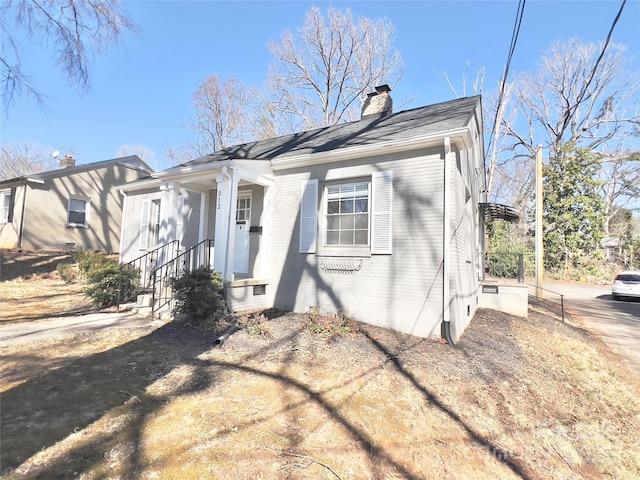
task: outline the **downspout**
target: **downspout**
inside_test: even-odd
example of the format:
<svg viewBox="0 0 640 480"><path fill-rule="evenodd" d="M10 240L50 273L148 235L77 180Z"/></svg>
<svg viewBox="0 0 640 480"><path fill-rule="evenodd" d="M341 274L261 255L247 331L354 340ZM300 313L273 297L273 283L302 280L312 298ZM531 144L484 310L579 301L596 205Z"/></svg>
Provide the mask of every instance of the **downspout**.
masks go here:
<svg viewBox="0 0 640 480"><path fill-rule="evenodd" d="M23 236L24 220L26 204L26 199L28 188L28 179L24 179L22 183L23 183L24 189L22 207L21 211L20 226L18 234L17 250L20 251L22 250L22 242Z"/></svg>
<svg viewBox="0 0 640 480"><path fill-rule="evenodd" d="M451 142L450 137L444 137L444 165L443 212L443 292L442 300L443 306L441 329L441 336L450 346L456 346L451 337L450 314L450 307L449 303L450 297L450 262L449 255L450 233L450 211L451 207L450 166Z"/></svg>
<svg viewBox="0 0 640 480"><path fill-rule="evenodd" d="M122 257L124 241L124 236L126 220L127 198L128 198L126 193L123 189L119 189L119 193L123 196L123 202L121 222L120 240L119 245L119 256L120 264L122 264Z"/></svg>
<svg viewBox="0 0 640 480"><path fill-rule="evenodd" d="M214 345L221 345L226 340L234 333L239 330L240 330L240 325L236 322L229 327L219 336L214 340Z"/></svg>

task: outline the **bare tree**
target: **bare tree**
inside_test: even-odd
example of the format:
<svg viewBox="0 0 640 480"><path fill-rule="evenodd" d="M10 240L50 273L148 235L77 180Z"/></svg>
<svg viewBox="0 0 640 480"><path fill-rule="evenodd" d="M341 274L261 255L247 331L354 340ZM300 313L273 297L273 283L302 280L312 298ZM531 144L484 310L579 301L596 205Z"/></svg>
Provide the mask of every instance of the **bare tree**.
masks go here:
<svg viewBox="0 0 640 480"><path fill-rule="evenodd" d="M250 126L249 117L249 108L253 93L240 81L234 77L229 77L226 81L215 75L208 75L198 86L192 97L192 101L196 115L191 127L199 136L198 142L194 144L195 150L201 155L206 154L245 140Z"/></svg>
<svg viewBox="0 0 640 480"><path fill-rule="evenodd" d="M7 179L37 173L55 168L57 167L57 161L41 147L31 143L13 144L4 145L0 150L0 179Z"/></svg>
<svg viewBox="0 0 640 480"><path fill-rule="evenodd" d="M553 153L558 145L572 143L589 150L604 149L633 130L634 126L640 124L640 117L637 113L638 99L637 94L640 84L637 74L627 73L626 68L630 59L625 55L626 47L619 44L610 44L598 64L598 57L603 48L603 44L585 43L573 39L568 41L554 43L541 59L541 68L536 72L522 75L517 79L514 94L517 99L515 106L520 116L520 124L505 125L505 134L512 138L512 151L523 149L524 153L533 157L538 143L550 148Z"/></svg>
<svg viewBox="0 0 640 480"><path fill-rule="evenodd" d="M201 81L192 96L192 101L195 113L194 117L187 126L196 133L196 137L184 146L168 146L165 153L172 165L178 165L234 144L243 142L253 137L253 131L255 127L251 120L253 107L256 94L235 77L229 77L226 81L215 75L210 75Z"/></svg>
<svg viewBox="0 0 640 480"><path fill-rule="evenodd" d="M0 84L6 115L15 96L30 96L43 105L43 97L30 76L23 68L21 61L21 48L18 32L25 32L32 41L40 40L44 46L53 45L56 62L67 75L69 83L78 87L80 91L87 91L90 85L89 65L94 56L101 53L107 48L118 43L126 31L136 32L137 28L124 11L118 0L67 0L63 2L52 0L4 0L0 5L0 30L3 40L3 46L0 55Z"/></svg>
<svg viewBox="0 0 640 480"><path fill-rule="evenodd" d="M180 165L192 160L198 156L189 145L177 147L173 146L167 146L165 151L165 155L169 161L170 165L173 166Z"/></svg>
<svg viewBox="0 0 640 480"><path fill-rule="evenodd" d="M154 152L149 148L143 145L137 144L135 145L122 145L115 154L116 158L129 156L131 155L135 155L152 167L155 168L156 161Z"/></svg>
<svg viewBox="0 0 640 480"><path fill-rule="evenodd" d="M400 54L392 47L394 30L393 25L385 19L372 19L364 17L355 17L349 9L344 10L328 7L326 18L315 5L307 13L304 25L294 33L287 31L282 34L280 41L269 43L269 49L276 58L268 73L268 83L274 110L290 124L296 124L291 130L332 125L359 118L361 102L376 85L387 84L394 88L402 77L402 64Z"/></svg>
<svg viewBox="0 0 640 480"><path fill-rule="evenodd" d="M607 156L602 159L601 180L605 209L606 220L605 225L605 234L609 235L614 233L611 229L613 218L619 210L632 206L640 200L640 152L633 153L623 153Z"/></svg>
<svg viewBox="0 0 640 480"><path fill-rule="evenodd" d="M463 98L467 96L467 83L470 65L471 61L467 61L465 70L462 76L462 87L460 95L453 83L450 79L446 71L440 72L434 69L434 72L442 76L446 82L455 98ZM484 83L484 67L481 67L476 73L474 80L471 84L473 95L478 95L482 94Z"/></svg>
<svg viewBox="0 0 640 480"><path fill-rule="evenodd" d="M537 145L541 143L553 156L561 144L573 143L577 146L592 151L608 152L614 151L620 143L627 142L640 121L638 113L640 82L636 73L626 71L630 59L625 55L626 47L618 44L610 44L601 56L603 44L586 43L573 39L568 41L554 43L541 58L540 67L537 71L523 74L516 77L506 97L508 103L500 107L505 109L497 117L499 124L496 129L490 167L496 167L496 177L491 180L503 183L517 177L529 182L534 180L535 157ZM531 191L532 186L524 183L520 187L520 196L527 196Z"/></svg>

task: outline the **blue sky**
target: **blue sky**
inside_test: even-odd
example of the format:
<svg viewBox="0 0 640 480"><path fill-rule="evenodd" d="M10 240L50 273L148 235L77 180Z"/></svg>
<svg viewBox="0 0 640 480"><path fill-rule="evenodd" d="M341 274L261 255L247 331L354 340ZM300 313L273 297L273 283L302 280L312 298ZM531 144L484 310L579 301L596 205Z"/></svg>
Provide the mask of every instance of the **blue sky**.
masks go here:
<svg viewBox="0 0 640 480"><path fill-rule="evenodd" d="M469 62L468 95L475 74L483 66L485 71L484 91L488 92L497 86L505 64L517 8L517 1L358 1L352 2L250 1L129 1L124 6L141 29L140 36L127 35L120 46L111 49L94 61L91 72L92 89L82 96L69 83L45 46L24 40L22 53L23 69L29 72L46 99L49 109L43 110L31 99L19 99L13 103L8 118L2 118L1 143L31 142L64 155L68 146L77 149L79 164L113 158L121 145L143 145L154 152L156 168L168 167L164 157L167 146L182 146L193 135L183 126L192 115L191 96L200 80L212 73L224 78L233 75L249 86L262 87L271 58L266 43L278 39L285 29L293 30L303 24L305 13L311 5L350 8L357 15L388 18L396 27L396 45L405 61L405 77L393 94L395 105L413 97L407 109L449 100L454 97L441 72L446 72L461 94L462 78ZM526 5L519 39L509 75L525 70L534 70L543 51L554 41L577 37L584 41L602 41L606 37L622 1L551 1L529 0ZM631 0L627 4L614 33L613 41L628 45L628 54L634 57L633 70L640 71L640 0Z"/></svg>

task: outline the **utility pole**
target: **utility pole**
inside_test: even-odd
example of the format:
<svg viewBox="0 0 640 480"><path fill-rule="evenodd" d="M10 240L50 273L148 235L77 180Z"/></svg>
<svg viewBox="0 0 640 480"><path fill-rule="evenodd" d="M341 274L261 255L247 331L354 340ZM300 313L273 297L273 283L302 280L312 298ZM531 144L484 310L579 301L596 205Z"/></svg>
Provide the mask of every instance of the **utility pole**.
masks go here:
<svg viewBox="0 0 640 480"><path fill-rule="evenodd" d="M535 226L535 262L536 284L536 298L542 298L544 270L543 257L543 201L542 146L538 144L536 154L536 203Z"/></svg>

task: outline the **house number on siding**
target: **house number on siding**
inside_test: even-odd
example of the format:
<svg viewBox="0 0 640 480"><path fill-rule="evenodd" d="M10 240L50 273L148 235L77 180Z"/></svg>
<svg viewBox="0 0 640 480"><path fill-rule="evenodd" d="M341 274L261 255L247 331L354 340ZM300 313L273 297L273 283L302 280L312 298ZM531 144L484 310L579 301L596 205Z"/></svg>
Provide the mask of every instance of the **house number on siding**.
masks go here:
<svg viewBox="0 0 640 480"><path fill-rule="evenodd" d="M217 210L219 210L221 209L222 197L222 193L220 189L219 189L217 193Z"/></svg>

